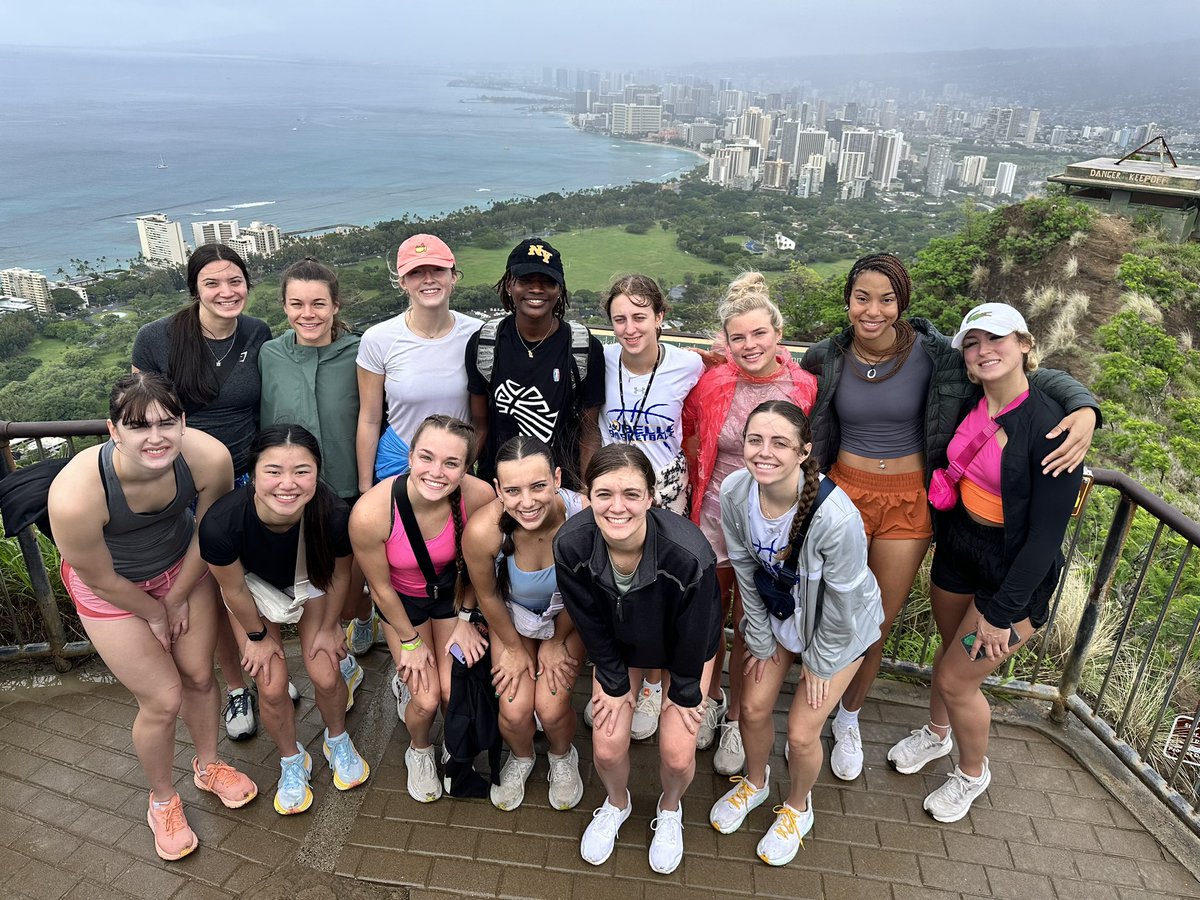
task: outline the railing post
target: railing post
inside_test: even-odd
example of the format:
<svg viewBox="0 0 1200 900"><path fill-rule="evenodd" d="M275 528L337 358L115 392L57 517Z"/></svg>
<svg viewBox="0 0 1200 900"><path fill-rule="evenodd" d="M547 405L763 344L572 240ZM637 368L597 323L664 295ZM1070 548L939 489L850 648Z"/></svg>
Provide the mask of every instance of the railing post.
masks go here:
<svg viewBox="0 0 1200 900"><path fill-rule="evenodd" d="M42 620L54 667L58 672L67 672L71 667L71 662L63 653L66 642L65 631L54 593L49 580L33 526L21 530L17 535L18 542ZM8 438L0 436L0 468L4 477L16 470Z"/></svg>
<svg viewBox="0 0 1200 900"><path fill-rule="evenodd" d="M1059 725L1065 721L1067 714L1067 703L1076 692L1082 673L1082 669L1093 639L1101 605L1108 593L1138 505L1122 491L1118 501L1080 620L1074 643L1065 663L1058 687L1058 697L1051 707L1050 718Z"/></svg>

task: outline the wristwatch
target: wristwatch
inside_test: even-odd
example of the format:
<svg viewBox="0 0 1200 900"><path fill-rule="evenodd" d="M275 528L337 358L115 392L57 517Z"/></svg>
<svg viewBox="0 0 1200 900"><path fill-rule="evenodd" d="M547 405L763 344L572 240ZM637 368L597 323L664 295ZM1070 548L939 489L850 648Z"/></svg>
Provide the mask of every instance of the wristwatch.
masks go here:
<svg viewBox="0 0 1200 900"><path fill-rule="evenodd" d="M268 635L268 629L265 623L260 618L260 625L263 626L261 630L256 632L247 632L247 636L250 641L256 642L260 642Z"/></svg>

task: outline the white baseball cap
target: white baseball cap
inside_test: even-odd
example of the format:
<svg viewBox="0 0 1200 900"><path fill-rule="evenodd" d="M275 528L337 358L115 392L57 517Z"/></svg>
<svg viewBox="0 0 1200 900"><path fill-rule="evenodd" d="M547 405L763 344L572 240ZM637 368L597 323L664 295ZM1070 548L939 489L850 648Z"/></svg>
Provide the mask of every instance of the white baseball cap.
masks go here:
<svg viewBox="0 0 1200 900"><path fill-rule="evenodd" d="M1028 327L1024 318L1014 307L1003 303L985 303L977 306L967 313L952 340L952 346L956 349L961 349L964 338L969 331L977 329L1002 337L1014 332L1028 333Z"/></svg>

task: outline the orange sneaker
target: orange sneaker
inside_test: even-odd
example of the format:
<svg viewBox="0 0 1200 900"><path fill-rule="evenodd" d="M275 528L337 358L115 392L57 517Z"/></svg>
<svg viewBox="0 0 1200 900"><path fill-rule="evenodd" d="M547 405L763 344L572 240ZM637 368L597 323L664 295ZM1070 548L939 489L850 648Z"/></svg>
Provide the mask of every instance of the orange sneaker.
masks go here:
<svg viewBox="0 0 1200 900"><path fill-rule="evenodd" d="M194 784L201 790L214 793L227 808L239 808L247 804L257 796L258 789L254 782L247 776L239 772L231 766L219 760L209 764L201 771L197 758L193 757Z"/></svg>
<svg viewBox="0 0 1200 900"><path fill-rule="evenodd" d="M170 802L160 808L156 808L152 793L147 815L148 824L153 833L156 852L163 860L177 860L191 853L198 845L197 837L188 824L183 812L180 796L176 793Z"/></svg>

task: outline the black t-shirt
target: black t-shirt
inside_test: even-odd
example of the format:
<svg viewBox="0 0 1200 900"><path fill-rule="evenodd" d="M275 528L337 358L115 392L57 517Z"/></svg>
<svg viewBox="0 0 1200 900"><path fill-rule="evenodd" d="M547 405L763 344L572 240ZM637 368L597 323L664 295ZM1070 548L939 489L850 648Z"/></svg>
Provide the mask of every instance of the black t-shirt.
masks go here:
<svg viewBox="0 0 1200 900"><path fill-rule="evenodd" d="M290 589L294 583L300 523L284 532L275 532L263 525L258 516L253 501L252 486L245 486L228 493L216 501L200 523L200 551L203 559L212 565L225 566L239 560L246 571L252 572L277 588ZM352 552L348 531L349 506L335 496L326 532L336 559L351 556Z"/></svg>
<svg viewBox="0 0 1200 900"><path fill-rule="evenodd" d="M511 314L501 323L496 337L495 356L490 385L484 379L475 364L479 332L470 338L465 351L469 393L489 398L489 419L486 445L480 453L478 475L489 482L494 476L494 461L497 450L506 440L520 433L540 438L554 449L556 464L562 468L564 488L577 489L579 485L579 433L582 410L601 406L604 401L604 366L603 347L595 337L590 338L587 376L576 392L573 368L577 364L571 353L571 328L564 322L540 344L521 344L514 318Z"/></svg>

